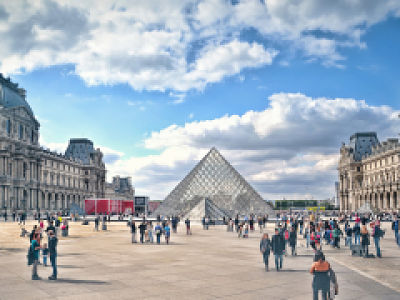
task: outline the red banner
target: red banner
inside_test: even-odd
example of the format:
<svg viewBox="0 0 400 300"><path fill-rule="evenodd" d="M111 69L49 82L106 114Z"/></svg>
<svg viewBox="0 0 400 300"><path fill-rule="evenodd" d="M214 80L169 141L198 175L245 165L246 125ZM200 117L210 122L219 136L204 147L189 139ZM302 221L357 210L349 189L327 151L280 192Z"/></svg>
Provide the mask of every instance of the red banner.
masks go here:
<svg viewBox="0 0 400 300"><path fill-rule="evenodd" d="M85 199L85 211L87 215L96 214L113 214L111 213L118 214L122 213L125 214L129 214L134 212L134 200L122 200L100 199Z"/></svg>

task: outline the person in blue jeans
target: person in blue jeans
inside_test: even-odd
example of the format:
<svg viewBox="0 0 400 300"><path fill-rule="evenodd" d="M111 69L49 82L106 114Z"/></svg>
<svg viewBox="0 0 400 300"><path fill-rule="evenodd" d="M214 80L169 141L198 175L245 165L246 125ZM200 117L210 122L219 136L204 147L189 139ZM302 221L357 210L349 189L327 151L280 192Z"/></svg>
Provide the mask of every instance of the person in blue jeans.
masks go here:
<svg viewBox="0 0 400 300"><path fill-rule="evenodd" d="M360 227L359 223L356 223L353 229L353 231L355 239L355 244L360 244Z"/></svg>
<svg viewBox="0 0 400 300"><path fill-rule="evenodd" d="M397 219L395 220L393 226L394 224L393 228L395 236L395 240L398 246L399 245L400 247L400 240L398 232L399 230L399 220Z"/></svg>
<svg viewBox="0 0 400 300"><path fill-rule="evenodd" d="M376 251L376 256L380 258L382 257L381 255L380 242L380 238L383 237L383 232L380 228L380 224L381 223L377 222L374 228L374 234L373 234Z"/></svg>
<svg viewBox="0 0 400 300"><path fill-rule="evenodd" d="M269 271L269 258L271 246L271 241L270 241L267 233L264 233L262 238L260 242L260 252L262 253L266 271Z"/></svg>
<svg viewBox="0 0 400 300"><path fill-rule="evenodd" d="M160 224L161 223L157 223L157 225L155 227L155 232L156 236L157 244L160 244L161 240L162 228Z"/></svg>
<svg viewBox="0 0 400 300"><path fill-rule="evenodd" d="M33 251L33 257L34 257L32 269L32 280L39 280L42 279L38 276L37 271L37 267L39 259L40 243L40 235L38 234L34 234L31 243L31 247Z"/></svg>
<svg viewBox="0 0 400 300"><path fill-rule="evenodd" d="M57 280L57 261L56 263L57 257L57 248L58 240L53 231L49 231L49 251L51 264L53 269L53 274L47 278L50 280Z"/></svg>
<svg viewBox="0 0 400 300"><path fill-rule="evenodd" d="M283 254L285 247L285 241L281 234L279 233L279 229L275 227L275 233L272 238L271 243L271 249L275 257L275 262L276 270L278 271L282 268Z"/></svg>

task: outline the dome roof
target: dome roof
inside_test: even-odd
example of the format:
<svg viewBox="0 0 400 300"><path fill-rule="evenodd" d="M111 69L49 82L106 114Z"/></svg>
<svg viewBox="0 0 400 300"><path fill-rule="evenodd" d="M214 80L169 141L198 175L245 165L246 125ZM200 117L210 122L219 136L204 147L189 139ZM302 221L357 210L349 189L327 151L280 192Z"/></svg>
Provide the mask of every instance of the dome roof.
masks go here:
<svg viewBox="0 0 400 300"><path fill-rule="evenodd" d="M20 107L25 107L29 112L33 114L33 112L31 108L25 99L25 97L18 92L6 86L2 85L0 88L1 95L0 96L0 104L7 108Z"/></svg>

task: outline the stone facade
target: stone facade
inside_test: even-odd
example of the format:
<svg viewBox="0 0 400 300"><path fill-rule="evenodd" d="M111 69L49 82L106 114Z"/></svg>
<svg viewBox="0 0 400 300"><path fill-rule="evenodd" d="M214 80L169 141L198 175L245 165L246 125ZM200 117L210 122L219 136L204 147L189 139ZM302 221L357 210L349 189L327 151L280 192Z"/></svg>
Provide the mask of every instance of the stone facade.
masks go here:
<svg viewBox="0 0 400 300"><path fill-rule="evenodd" d="M339 174L340 211L354 211L367 204L373 209L380 210L396 210L400 209L400 145L398 139L390 139L381 143L378 141L376 133L356 133L350 139L350 145L343 144L340 150L340 159L338 168Z"/></svg>
<svg viewBox="0 0 400 300"><path fill-rule="evenodd" d="M72 154L68 156L49 151L41 147L38 142L40 125L26 100L25 91L0 74L0 209L15 210L69 210L73 204L83 209L85 198L104 197L105 189L105 176L106 172L102 152L98 149L87 152L87 161L83 161ZM71 139L70 144L75 142Z"/></svg>
<svg viewBox="0 0 400 300"><path fill-rule="evenodd" d="M112 183L106 183L105 197L106 199L119 200L134 200L135 196L135 191L132 185L132 182L131 177L124 177L116 176L112 178Z"/></svg>

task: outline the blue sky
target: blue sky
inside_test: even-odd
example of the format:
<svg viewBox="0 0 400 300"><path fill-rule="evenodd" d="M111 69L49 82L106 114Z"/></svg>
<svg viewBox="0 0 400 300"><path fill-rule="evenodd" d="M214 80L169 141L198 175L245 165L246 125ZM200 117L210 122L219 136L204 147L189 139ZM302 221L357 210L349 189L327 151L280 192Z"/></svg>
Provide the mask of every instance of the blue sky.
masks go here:
<svg viewBox="0 0 400 300"><path fill-rule="evenodd" d="M88 137L105 152L109 175L131 176L138 192L161 200L209 148L215 145L265 198L324 198L333 196L333 187L336 175L337 154L341 141L346 141L353 131L374 130L383 138L393 136L400 127L394 116L400 109L399 55L400 51L400 5L393 1L370 2L356 1L350 6L348 1L338 1L336 5L325 1L299 1L295 4L283 1L240 1L235 5L223 0L209 0L197 2L185 1L168 5L161 1L138 2L106 1L96 8L89 3L40 1L34 5L28 6L22 2L0 5L0 24L9 24L0 28L0 35L6 46L1 49L0 70L27 90L28 101L41 124L41 143L60 152L70 137ZM25 13L15 13L18 4ZM333 133L332 127L342 127Z"/></svg>

